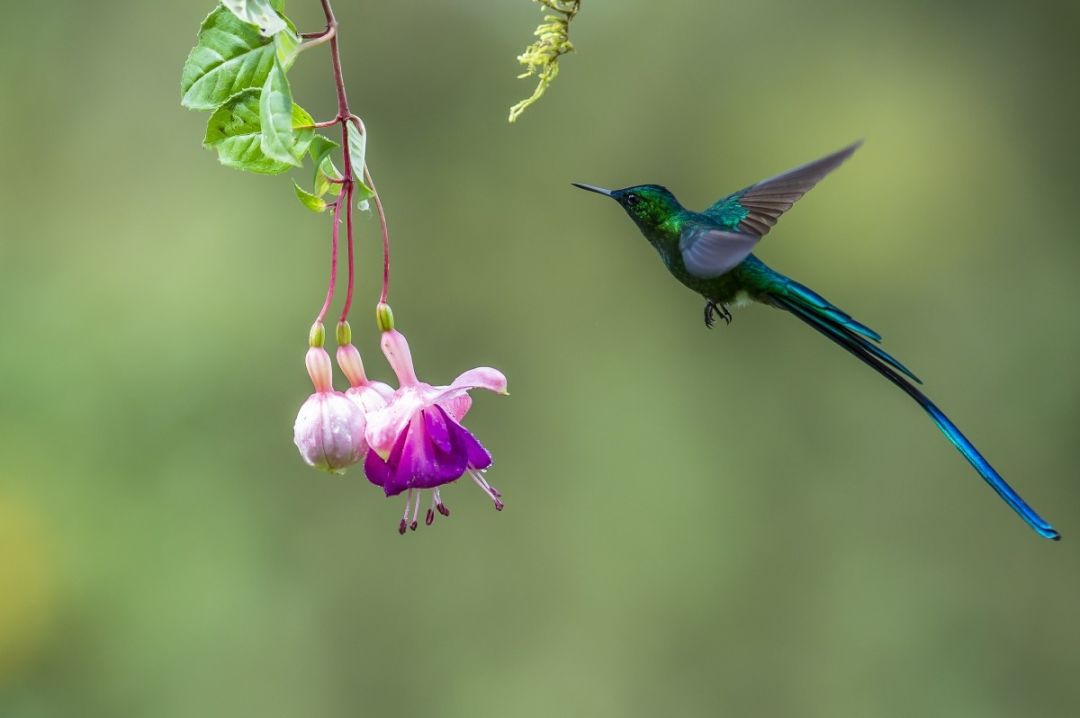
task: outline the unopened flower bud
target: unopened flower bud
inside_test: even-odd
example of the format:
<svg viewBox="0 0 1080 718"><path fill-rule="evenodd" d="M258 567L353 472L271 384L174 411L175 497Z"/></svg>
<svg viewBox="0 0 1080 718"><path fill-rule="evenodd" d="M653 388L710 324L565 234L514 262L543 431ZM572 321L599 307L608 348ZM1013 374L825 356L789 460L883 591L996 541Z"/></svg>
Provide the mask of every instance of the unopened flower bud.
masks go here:
<svg viewBox="0 0 1080 718"><path fill-rule="evenodd" d="M294 441L304 461L311 466L336 473L343 473L345 469L363 459L368 449L365 437L366 421L364 412L341 392L321 391L310 396L299 411L294 428Z"/></svg>

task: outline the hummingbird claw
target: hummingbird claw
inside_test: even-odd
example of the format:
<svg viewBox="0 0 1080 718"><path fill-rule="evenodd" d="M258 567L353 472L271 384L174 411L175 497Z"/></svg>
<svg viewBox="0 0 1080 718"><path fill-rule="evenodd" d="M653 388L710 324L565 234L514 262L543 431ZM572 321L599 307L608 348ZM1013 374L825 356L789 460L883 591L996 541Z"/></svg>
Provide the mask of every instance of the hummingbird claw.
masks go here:
<svg viewBox="0 0 1080 718"><path fill-rule="evenodd" d="M710 329L715 325L715 317L718 316L725 321L725 324L730 324L732 320L732 315L725 305L716 303L708 299L704 309L704 316L705 326Z"/></svg>

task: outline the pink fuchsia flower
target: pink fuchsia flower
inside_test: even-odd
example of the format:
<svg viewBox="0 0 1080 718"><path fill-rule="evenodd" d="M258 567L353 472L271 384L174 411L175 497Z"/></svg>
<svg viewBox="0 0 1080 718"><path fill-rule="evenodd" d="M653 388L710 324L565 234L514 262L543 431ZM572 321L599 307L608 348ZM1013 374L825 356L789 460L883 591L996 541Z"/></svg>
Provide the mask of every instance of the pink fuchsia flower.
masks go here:
<svg viewBox="0 0 1080 718"><path fill-rule="evenodd" d="M357 405L366 414L387 407L394 394L393 388L383 382L367 380L361 356L353 344L346 344L338 347L336 355L337 363L350 382L350 388L346 390L345 395Z"/></svg>
<svg viewBox="0 0 1080 718"><path fill-rule="evenodd" d="M383 331L381 342L383 352L398 378L400 386L393 394L388 407L368 413L367 440L371 448L365 460L364 470L369 480L382 488L388 497L407 492L405 508L399 527L399 532L417 528L419 509L423 490L432 490L431 505L426 514L425 523L431 525L437 512L449 517L449 510L441 500L440 487L467 474L491 499L497 511L503 509L502 495L485 480L483 473L492 463L491 455L461 422L472 405L468 390L481 388L506 395L506 378L500 371L485 366L464 372L449 386L432 386L417 380L406 338L394 329Z"/></svg>
<svg viewBox="0 0 1080 718"><path fill-rule="evenodd" d="M332 385L332 368L329 356L323 348L317 346L309 348L305 362L316 391L303 404L297 416L294 428L294 441L304 461L309 465L335 473L343 473L346 468L360 461L369 449L365 438L366 420L364 412L343 393L334 391Z"/></svg>

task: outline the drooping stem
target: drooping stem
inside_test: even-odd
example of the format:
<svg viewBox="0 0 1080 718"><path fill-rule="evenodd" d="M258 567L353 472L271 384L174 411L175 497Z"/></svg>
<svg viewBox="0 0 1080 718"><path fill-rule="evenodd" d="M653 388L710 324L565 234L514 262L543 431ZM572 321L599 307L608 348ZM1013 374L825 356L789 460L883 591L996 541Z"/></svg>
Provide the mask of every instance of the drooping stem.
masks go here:
<svg viewBox="0 0 1080 718"><path fill-rule="evenodd" d="M370 172L366 166L363 168L364 178L373 193L373 199L380 224L383 243L383 285L379 303L387 303L388 298L390 275L390 251L388 226L384 209L378 192Z"/></svg>
<svg viewBox="0 0 1080 718"><path fill-rule="evenodd" d="M348 282L346 296L340 317L341 322L346 322L352 304L355 281L354 237L353 232L353 211L352 194L354 186L351 182L344 186L339 201L345 200L346 206L346 228L348 263Z"/></svg>
<svg viewBox="0 0 1080 718"><path fill-rule="evenodd" d="M335 279L341 207L345 203L346 240L349 267L347 292L341 315L341 322L346 320L352 305L355 281L355 247L353 225L353 201L355 194L355 177L361 177L374 193L373 197L381 228L383 247L383 281L380 301L386 303L388 296L390 272L389 234L385 212L368 167L354 167L349 149L348 122L353 121L361 134L366 134L366 129L359 117L350 112L344 83L337 31L338 25L330 0L320 0L326 20L326 29L321 32L303 34L305 48L329 41L339 111L333 121L315 123L316 127L326 127L340 123L343 154L344 176L338 183L342 186L334 210L333 249L331 279L326 301L319 316L319 322L325 316L332 298Z"/></svg>
<svg viewBox="0 0 1080 718"><path fill-rule="evenodd" d="M322 307L316 319L316 324L321 324L326 316L334 295L336 282L339 240L339 229L342 198L348 199L344 190L334 206L333 219L330 275L326 297Z"/></svg>

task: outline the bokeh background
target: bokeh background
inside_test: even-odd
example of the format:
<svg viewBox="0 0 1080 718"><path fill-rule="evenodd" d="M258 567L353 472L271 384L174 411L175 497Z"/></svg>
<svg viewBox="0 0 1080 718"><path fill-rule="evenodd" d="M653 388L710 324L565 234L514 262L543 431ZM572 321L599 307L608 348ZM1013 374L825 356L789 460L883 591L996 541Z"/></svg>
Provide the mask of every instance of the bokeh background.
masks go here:
<svg viewBox="0 0 1080 718"><path fill-rule="evenodd" d="M513 63L540 16L532 3L338 2L349 96L370 129L369 159L388 208L395 247L392 301L423 378L442 384L467 367L490 363L508 373L512 397L478 396L469 424L497 457L490 477L508 499L500 515L471 484L444 491L454 517L400 538L400 500L387 500L355 470L339 478L305 468L291 443L292 418L311 388L303 368L306 332L324 291L329 222L300 208L286 178L258 178L221 167L200 144L206 116L179 108L178 73L209 3L126 2L5 3L0 235L0 710L3 718L277 716L1070 716L1080 715L1080 442L1077 132L1080 6L1075 3L855 2L585 2L558 82L514 127L505 123L508 106L532 90ZM616 206L567 184L667 183L691 207L864 137L864 148L785 217L757 254L868 322L1017 488L1065 534L1060 545L1040 540L995 497L907 397L797 322L765 307L738 311L731 327L702 328L700 300L675 283ZM378 272L375 220L359 222L363 281L352 326L371 371L387 379L372 320ZM290 75L298 101L320 118L334 114L328 54L322 48L302 56ZM304 30L322 27L318 2L290 0L290 13Z"/></svg>

